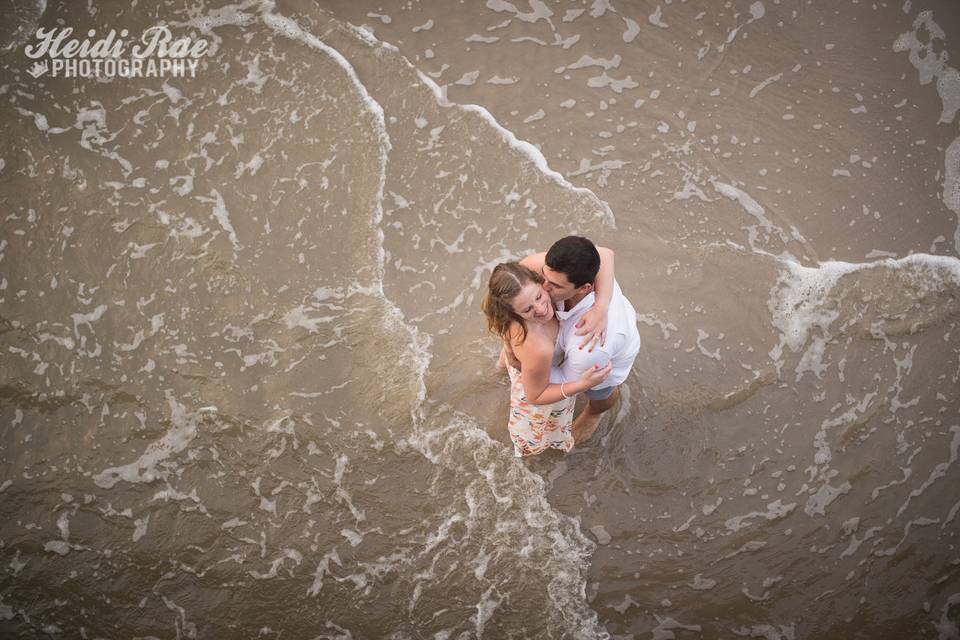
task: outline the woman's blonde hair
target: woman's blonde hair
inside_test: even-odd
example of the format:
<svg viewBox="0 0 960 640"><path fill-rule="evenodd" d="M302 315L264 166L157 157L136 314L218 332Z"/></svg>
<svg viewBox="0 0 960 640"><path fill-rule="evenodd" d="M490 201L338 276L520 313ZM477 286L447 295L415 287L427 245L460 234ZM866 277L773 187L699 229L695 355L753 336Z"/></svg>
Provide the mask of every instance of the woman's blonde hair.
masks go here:
<svg viewBox="0 0 960 640"><path fill-rule="evenodd" d="M521 343L527 338L527 328L523 318L514 311L512 301L526 284L531 283L541 284L545 281L541 275L516 262L506 262L496 266L491 274L487 289L481 301L481 308L486 317L488 330L504 339L509 339L511 324L518 323L521 331Z"/></svg>

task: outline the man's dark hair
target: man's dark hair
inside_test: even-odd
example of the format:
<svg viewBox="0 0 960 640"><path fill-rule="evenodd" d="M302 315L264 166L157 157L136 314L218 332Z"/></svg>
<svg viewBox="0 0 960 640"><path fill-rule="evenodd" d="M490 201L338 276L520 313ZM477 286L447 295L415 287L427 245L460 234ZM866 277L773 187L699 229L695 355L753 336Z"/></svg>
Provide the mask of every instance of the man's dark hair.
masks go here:
<svg viewBox="0 0 960 640"><path fill-rule="evenodd" d="M586 238L578 236L567 236L555 242L550 248L545 257L545 263L551 269L565 274L567 278L576 288L588 283L593 283L599 270L600 264L600 256L594 244Z"/></svg>

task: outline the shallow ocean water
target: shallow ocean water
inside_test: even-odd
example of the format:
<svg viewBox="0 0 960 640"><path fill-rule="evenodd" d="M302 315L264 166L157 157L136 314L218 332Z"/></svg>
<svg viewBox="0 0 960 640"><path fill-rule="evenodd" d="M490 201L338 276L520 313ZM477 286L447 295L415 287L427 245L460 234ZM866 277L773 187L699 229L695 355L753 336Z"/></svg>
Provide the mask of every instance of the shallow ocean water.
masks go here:
<svg viewBox="0 0 960 640"><path fill-rule="evenodd" d="M9 10L0 75L0 193L6 208L0 234L0 470L0 626L9 637L166 638L957 638L960 610L958 455L960 451L960 174L958 6L953 2L849 3L725 2L429 2L71 3ZM638 311L643 348L617 406L590 442L570 453L515 460L505 431L508 387L477 305L490 269L573 232L615 249L617 280ZM35 26L137 32L160 22L213 44L194 78L33 78L22 46Z"/></svg>

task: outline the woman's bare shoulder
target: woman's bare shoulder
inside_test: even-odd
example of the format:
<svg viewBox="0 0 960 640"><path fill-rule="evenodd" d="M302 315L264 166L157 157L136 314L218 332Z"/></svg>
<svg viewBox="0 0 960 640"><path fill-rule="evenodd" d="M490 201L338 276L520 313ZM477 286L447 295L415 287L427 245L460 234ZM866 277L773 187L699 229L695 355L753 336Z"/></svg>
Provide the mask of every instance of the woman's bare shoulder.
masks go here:
<svg viewBox="0 0 960 640"><path fill-rule="evenodd" d="M552 355L554 349L554 345L546 334L531 327L528 331L525 339L523 339L522 329L516 324L511 327L511 342L515 351L518 355L523 354L529 357L541 357L545 355L549 359Z"/></svg>

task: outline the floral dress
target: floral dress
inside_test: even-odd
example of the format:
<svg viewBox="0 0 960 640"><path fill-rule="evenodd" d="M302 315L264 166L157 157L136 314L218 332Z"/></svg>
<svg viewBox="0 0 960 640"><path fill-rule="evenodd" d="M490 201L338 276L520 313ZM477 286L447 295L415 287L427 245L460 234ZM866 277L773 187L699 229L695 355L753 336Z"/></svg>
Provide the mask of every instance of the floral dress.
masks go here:
<svg viewBox="0 0 960 640"><path fill-rule="evenodd" d="M526 400L519 370L508 365L508 371L511 382L511 401L508 428L514 447L516 457L538 454L550 447L566 452L571 450L574 444L572 428L575 400L573 396L549 405L535 405Z"/></svg>

